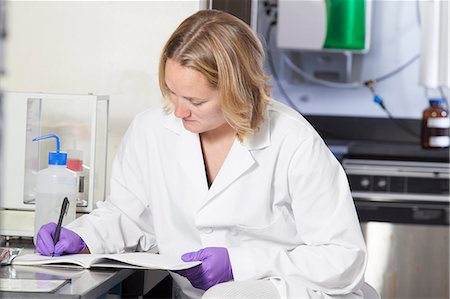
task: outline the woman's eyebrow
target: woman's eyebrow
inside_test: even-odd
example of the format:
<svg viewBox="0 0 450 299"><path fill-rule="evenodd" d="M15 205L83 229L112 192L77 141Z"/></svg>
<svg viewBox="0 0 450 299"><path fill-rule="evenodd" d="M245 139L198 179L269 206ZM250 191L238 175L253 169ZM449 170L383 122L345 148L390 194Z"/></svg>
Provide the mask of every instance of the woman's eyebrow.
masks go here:
<svg viewBox="0 0 450 299"><path fill-rule="evenodd" d="M192 102L193 101L195 100L206 101L206 99L194 97L189 97L181 96L184 98ZM167 85L167 89L170 90L168 91L176 95L175 91L174 93Z"/></svg>
<svg viewBox="0 0 450 299"><path fill-rule="evenodd" d="M194 100L201 101L206 101L206 99L194 97L183 97L186 99L190 101L196 101Z"/></svg>

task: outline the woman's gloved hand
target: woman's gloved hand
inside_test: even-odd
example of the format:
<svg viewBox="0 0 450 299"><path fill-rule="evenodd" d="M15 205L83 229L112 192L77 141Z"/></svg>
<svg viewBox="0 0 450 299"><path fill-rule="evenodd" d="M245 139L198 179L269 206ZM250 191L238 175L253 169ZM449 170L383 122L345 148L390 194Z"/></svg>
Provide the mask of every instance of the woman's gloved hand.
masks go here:
<svg viewBox="0 0 450 299"><path fill-rule="evenodd" d="M54 246L53 239L55 233L57 225L54 223L49 223L42 226L41 227L36 237L36 251L43 255L48 256L52 255L55 256L59 256L65 254L73 254L81 252L86 246L85 242L74 232L70 230L63 227L61 229L59 240Z"/></svg>
<svg viewBox="0 0 450 299"><path fill-rule="evenodd" d="M227 249L220 247L207 247L196 252L192 252L182 255L182 260L186 262L195 261L202 261L202 264L192 268L183 270L175 271L174 272L187 278L195 288L206 290L219 283L226 282L234 279Z"/></svg>

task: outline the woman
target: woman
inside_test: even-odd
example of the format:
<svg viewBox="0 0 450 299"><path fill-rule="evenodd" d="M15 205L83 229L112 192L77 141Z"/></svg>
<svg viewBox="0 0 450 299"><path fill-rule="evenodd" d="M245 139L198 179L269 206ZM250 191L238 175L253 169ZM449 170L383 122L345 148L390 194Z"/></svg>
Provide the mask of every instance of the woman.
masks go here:
<svg viewBox="0 0 450 299"><path fill-rule="evenodd" d="M77 219L61 232L60 240L54 248L51 240L55 225L50 223L42 227L38 235L37 250L46 255L84 252L99 253L116 253L130 251L145 251L156 245L163 255L181 256L184 261L202 260L202 264L194 268L171 274L185 297L199 298L205 289L210 297L326 298L333 295L343 298L359 298L366 262L366 250L345 173L317 133L303 117L293 110L271 99L268 79L263 70L264 50L258 38L246 24L229 14L212 10L200 11L183 21L165 44L160 61L159 77L165 108L146 111L136 116L125 136L113 164L110 198L89 214Z"/></svg>

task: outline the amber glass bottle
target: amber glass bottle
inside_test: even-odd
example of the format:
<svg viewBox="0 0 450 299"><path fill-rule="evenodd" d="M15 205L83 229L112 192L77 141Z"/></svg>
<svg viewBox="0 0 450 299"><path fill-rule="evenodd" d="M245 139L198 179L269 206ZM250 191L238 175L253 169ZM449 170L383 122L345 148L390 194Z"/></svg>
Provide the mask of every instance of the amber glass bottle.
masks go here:
<svg viewBox="0 0 450 299"><path fill-rule="evenodd" d="M430 106L423 111L422 120L422 148L442 148L449 147L450 140L449 133L450 121L448 113L448 110L445 109L443 99L438 98L436 99L429 99Z"/></svg>

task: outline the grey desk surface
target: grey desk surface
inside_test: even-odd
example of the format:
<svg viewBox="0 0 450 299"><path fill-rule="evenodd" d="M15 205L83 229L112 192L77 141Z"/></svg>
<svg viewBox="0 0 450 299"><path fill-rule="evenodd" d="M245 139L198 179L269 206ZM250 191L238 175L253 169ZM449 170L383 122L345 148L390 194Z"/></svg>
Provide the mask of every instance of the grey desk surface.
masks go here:
<svg viewBox="0 0 450 299"><path fill-rule="evenodd" d="M0 292L0 298L95 298L106 293L112 288L118 284L127 280L127 278L132 277L127 283L137 287L140 291L135 296L142 296L168 275L166 271L156 270L109 269L92 270L84 269L75 269L48 267L39 267L10 265L0 267L0 278L6 278L29 279L71 279L70 283L63 286L54 293L5 292ZM35 251L31 243L14 243L6 244L11 247L24 247L22 253L30 253ZM140 271L143 275L134 275ZM1 246L5 246L4 242L0 242ZM136 277L141 277L137 282Z"/></svg>
<svg viewBox="0 0 450 299"><path fill-rule="evenodd" d="M130 269L108 270L90 270L68 269L44 267L16 266L2 266L0 269L0 277L4 278L31 279L71 279L71 282L63 286L54 293L41 293L19 292L0 292L0 298L88 298L95 298L106 293L116 285L124 280L131 275L134 271Z"/></svg>

